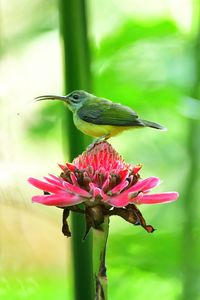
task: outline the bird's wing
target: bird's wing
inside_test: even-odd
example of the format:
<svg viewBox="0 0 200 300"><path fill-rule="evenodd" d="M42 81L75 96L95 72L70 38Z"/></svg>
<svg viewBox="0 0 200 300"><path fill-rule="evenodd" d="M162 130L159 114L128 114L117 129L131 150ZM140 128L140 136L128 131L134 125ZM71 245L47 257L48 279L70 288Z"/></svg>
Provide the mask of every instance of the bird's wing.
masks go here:
<svg viewBox="0 0 200 300"><path fill-rule="evenodd" d="M77 111L78 117L87 122L100 125L104 125L125 126L144 126L144 125L135 112L129 108L120 104L114 103L108 100L104 99L98 99L98 98L95 100L89 101L84 105Z"/></svg>

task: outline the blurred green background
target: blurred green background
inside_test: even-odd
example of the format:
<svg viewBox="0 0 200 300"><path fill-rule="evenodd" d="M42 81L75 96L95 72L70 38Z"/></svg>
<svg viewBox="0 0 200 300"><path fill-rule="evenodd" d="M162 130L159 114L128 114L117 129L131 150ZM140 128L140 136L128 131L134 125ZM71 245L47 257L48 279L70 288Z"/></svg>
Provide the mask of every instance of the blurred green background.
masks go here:
<svg viewBox="0 0 200 300"><path fill-rule="evenodd" d="M172 204L149 206L142 206L141 210L147 222L157 229L152 235L148 234L141 228L133 226L116 217L112 218L108 244L107 263L109 283L109 299L126 299L149 300L200 299L200 268L199 189L200 105L199 101L200 93L200 4L198 0L139 0L93 0L87 1L89 39L91 54L91 72L92 90L95 94L132 107L142 118L164 124L168 129L167 133L148 129L129 131L109 140L115 148L124 157L125 161L133 164L144 163L141 173L143 178L150 176L159 176L163 182L157 191L167 191L174 190L180 193L180 199ZM31 203L31 196L36 192L26 181L29 176L40 178L48 173L59 174L57 163L64 163L62 130L63 108L62 103L34 103L32 98L44 94L63 94L63 67L61 37L59 31L59 6L57 1L36 0L32 1L3 0L0 7L1 23L1 35L0 54L1 58L0 149L0 298L8 300L13 299L73 299L70 239L66 239L61 232L61 211L53 207L49 208ZM71 24L71 32L75 24Z"/></svg>

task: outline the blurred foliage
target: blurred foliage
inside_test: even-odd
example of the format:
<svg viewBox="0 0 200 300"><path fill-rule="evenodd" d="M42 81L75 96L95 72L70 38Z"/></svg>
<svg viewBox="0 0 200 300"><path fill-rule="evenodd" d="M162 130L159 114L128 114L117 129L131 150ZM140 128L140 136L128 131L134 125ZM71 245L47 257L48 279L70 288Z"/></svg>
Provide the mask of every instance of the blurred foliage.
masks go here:
<svg viewBox="0 0 200 300"><path fill-rule="evenodd" d="M182 13L192 7L192 0L188 4L177 1L165 1L170 5L178 4L174 16L167 9L160 16L155 7L151 6L151 13L154 9L156 17L147 16L145 7L149 5L149 1L141 0L145 13L137 18L133 12L127 13L121 12L120 17L115 15L115 6L109 15L119 21L96 39L94 29L98 19L92 18L93 14L103 22L105 12L109 1L96 2L97 9L89 2L90 35L92 58L93 89L95 94L132 107L143 118L161 123L170 130L166 133L159 133L150 129L125 132L116 138L111 139L111 142L124 157L127 162L136 163L144 163L141 176L158 175L164 182L158 190L179 190L181 199L176 203L163 206L142 207L142 211L148 222L157 228L153 235L148 235L139 228L124 223L117 218L112 220L107 255L110 299L122 299L125 295L129 299L159 299L174 300L179 298L184 288L184 260L187 255L186 249L183 245L183 236L187 236L186 215L191 215L183 205L183 201L190 201L189 197L184 198L184 188L188 180L192 155L188 146L192 133L187 129L190 121L199 119L199 103L192 91L198 75L195 69L197 65L194 47L195 45L194 33L184 30L179 19ZM24 46L38 45L47 35L48 31L58 32L58 16L57 1L35 1L31 3L22 1L24 9L18 9L19 2L13 0L2 3L2 34L1 57L7 59L8 53L17 59L20 51L24 51ZM23 161L29 151L29 162L35 156L35 168L38 169L44 159L49 156L48 164L44 170L48 170L49 165L54 166L58 161L52 159L58 143L58 134L62 117L62 103L50 103L38 105L38 109L29 113L22 127L23 131L20 150ZM31 275L41 287L34 298L41 299L51 291L51 300L64 296L62 292L58 296L57 291L65 286L59 276L51 281L36 261L38 272ZM195 202L196 213L192 228L195 244L189 244L188 247L195 247L197 253L195 259L196 284L200 286L199 280L200 258L197 250L200 242L199 217L199 203ZM45 72L45 88L49 85L49 90L37 88L34 81L32 94L36 96L40 94L53 93L50 77L53 71L50 67ZM43 50L51 66L51 49L56 46L48 38ZM5 117L14 132L16 129L15 124L10 117L10 105L6 116L5 102L2 106ZM15 290L11 274L12 270L2 269ZM199 194L199 173L198 171L195 186L195 195ZM37 72L42 71L42 65L38 63L37 58L30 57L37 65ZM4 96L6 102L11 90L8 76L8 89ZM53 212L46 216L44 208L43 217L52 222ZM16 258L10 241L10 252L14 262ZM123 3L116 1L116 10L119 12ZM19 270L19 279L24 280L23 272ZM55 268L55 262L49 261L50 267ZM124 8L131 3L124 1ZM196 153L199 149L197 138ZM20 64L16 72L20 74ZM138 1L133 1L132 8ZM3 290L0 285L0 296ZM14 159L20 159L13 154ZM23 86L21 93L23 98ZM1 145L7 145L4 141ZM13 299L19 299L13 295ZM14 136L18 136L16 131Z"/></svg>
<svg viewBox="0 0 200 300"><path fill-rule="evenodd" d="M1 51L0 53L5 54L9 51L13 51L15 52L26 45L39 35L44 33L55 29L58 25L58 18L57 1L52 0L46 1L35 0L30 3L24 1L20 3L20 6L18 1L13 0L8 2L6 1L2 1L2 22L1 36L4 38L1 42Z"/></svg>
<svg viewBox="0 0 200 300"><path fill-rule="evenodd" d="M60 103L52 103L50 102L48 106L43 106L38 113L36 118L31 121L28 133L31 137L31 139L35 139L34 140L43 138L44 137L51 133L54 127L58 127L58 123L60 125L59 127L59 131L60 129L62 117L62 107L58 104Z"/></svg>
<svg viewBox="0 0 200 300"><path fill-rule="evenodd" d="M152 24L151 22L143 24L134 22L131 20L126 20L124 24L113 33L115 34L107 36L101 41L98 49L94 49L94 76L96 75L96 90L114 99L119 99L132 106L142 106L143 110L149 110L151 106L169 106L173 103L179 100L181 95L180 86L186 88L191 84L192 78L186 74L191 74L192 64L192 57L188 54L187 41L179 32L177 27L173 21L165 20ZM175 68L170 68L172 63ZM114 89L107 87L114 86Z"/></svg>

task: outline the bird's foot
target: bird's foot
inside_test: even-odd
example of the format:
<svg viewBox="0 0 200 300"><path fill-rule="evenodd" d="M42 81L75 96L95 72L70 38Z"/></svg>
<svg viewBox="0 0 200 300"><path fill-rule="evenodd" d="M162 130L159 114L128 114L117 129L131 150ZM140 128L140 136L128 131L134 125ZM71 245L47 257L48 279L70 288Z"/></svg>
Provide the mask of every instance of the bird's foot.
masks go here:
<svg viewBox="0 0 200 300"><path fill-rule="evenodd" d="M96 145L106 140L110 137L110 134L106 134L104 135L99 138L95 139L93 143L92 143L87 147L87 151L89 151L93 149L95 145Z"/></svg>

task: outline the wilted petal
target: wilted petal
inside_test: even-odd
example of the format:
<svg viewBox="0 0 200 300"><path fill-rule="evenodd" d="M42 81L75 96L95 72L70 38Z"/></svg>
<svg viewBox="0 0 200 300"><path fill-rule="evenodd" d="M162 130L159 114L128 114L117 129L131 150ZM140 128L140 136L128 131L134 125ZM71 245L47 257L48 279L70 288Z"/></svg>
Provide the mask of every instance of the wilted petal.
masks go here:
<svg viewBox="0 0 200 300"><path fill-rule="evenodd" d="M134 203L139 204L154 204L170 202L175 201L179 196L180 195L176 192L164 192L166 193L154 194L146 194L142 196L144 197L137 198L137 197L135 198L136 202Z"/></svg>

